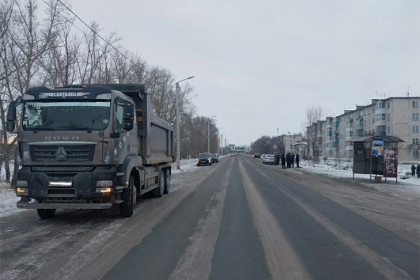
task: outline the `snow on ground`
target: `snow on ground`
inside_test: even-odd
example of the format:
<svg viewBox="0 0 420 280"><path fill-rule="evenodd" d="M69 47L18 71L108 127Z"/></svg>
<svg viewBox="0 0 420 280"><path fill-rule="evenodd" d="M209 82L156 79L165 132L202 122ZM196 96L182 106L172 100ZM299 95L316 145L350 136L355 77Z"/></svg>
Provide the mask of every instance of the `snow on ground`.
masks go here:
<svg viewBox="0 0 420 280"><path fill-rule="evenodd" d="M376 183L374 177L370 181L370 174L354 174L354 179L360 183L361 183L369 188L378 190L378 191L387 193L394 196L402 197L405 199L411 200L415 197L420 197L420 179L415 176L411 176L411 164L398 164L398 177L396 182L395 178L387 178L385 183L385 178L382 178L381 183ZM311 161L302 161L301 167L307 171L331 177L347 179L352 180L353 178L352 162L326 160L328 161L322 161L318 163L314 163Z"/></svg>
<svg viewBox="0 0 420 280"><path fill-rule="evenodd" d="M400 164L398 168L399 174L398 179L398 183L396 183L394 178L388 178L386 183L383 178L381 183L375 183L374 180L369 181L369 174L354 174L355 179L370 188L396 196L399 196L410 200L414 197L420 196L420 180L417 176L405 175L411 173L411 164ZM316 164L311 161L301 161L301 167L306 171L337 178L351 179L353 178L352 167L352 163L344 161L324 161ZM6 216L10 215L19 211L26 211L23 209L19 209L16 207L16 203L19 199L11 188L9 184L5 182L4 169L0 170L0 218ZM193 172L199 169L196 165L196 159L187 159L182 161L181 159L179 171L176 167L176 162L172 164L172 175L188 172ZM299 172L300 169L295 168L293 169L287 169L293 172ZM405 177L407 179L401 179L401 177Z"/></svg>

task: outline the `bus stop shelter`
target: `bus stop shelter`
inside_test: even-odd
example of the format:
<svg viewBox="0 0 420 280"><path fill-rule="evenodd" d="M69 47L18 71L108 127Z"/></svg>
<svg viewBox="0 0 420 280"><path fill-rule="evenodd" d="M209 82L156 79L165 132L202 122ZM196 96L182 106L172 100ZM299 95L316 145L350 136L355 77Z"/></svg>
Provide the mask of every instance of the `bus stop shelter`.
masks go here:
<svg viewBox="0 0 420 280"><path fill-rule="evenodd" d="M385 178L395 178L397 183L398 169L398 142L405 142L398 137L390 136L368 136L364 137L355 137L351 138L346 142L353 142L353 179L355 173L360 174L370 174L370 181L374 177L376 182L380 182L383 176Z"/></svg>

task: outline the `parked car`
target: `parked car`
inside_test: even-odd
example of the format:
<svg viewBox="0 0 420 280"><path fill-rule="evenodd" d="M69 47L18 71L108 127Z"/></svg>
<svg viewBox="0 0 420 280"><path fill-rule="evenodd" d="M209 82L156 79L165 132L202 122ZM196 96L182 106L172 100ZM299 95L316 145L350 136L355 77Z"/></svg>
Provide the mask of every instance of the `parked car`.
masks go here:
<svg viewBox="0 0 420 280"><path fill-rule="evenodd" d="M255 153L254 156L254 158L260 158L261 157L260 153Z"/></svg>
<svg viewBox="0 0 420 280"><path fill-rule="evenodd" d="M263 164L274 164L275 162L275 156L272 154L266 154L264 158L263 159Z"/></svg>
<svg viewBox="0 0 420 280"><path fill-rule="evenodd" d="M219 162L219 159L218 154L212 154L212 159L213 163L218 162Z"/></svg>
<svg viewBox="0 0 420 280"><path fill-rule="evenodd" d="M211 153L199 153L199 154L196 160L197 162L197 166L204 165L212 165L213 162L212 155Z"/></svg>

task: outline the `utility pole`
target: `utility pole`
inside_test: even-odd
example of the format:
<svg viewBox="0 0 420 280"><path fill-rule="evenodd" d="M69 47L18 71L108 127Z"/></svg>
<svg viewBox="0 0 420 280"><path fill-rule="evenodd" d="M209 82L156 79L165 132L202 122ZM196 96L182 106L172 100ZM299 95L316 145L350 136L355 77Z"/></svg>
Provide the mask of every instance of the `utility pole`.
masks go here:
<svg viewBox="0 0 420 280"><path fill-rule="evenodd" d="M192 76L185 79L180 80L176 82L176 92L175 96L176 114L176 144L177 156L176 154L177 169L180 169L180 155L181 157L180 148L180 111L179 104L180 88L179 83L186 80L194 78L194 76Z"/></svg>
<svg viewBox="0 0 420 280"><path fill-rule="evenodd" d="M210 120L215 117L217 116L213 116L209 118L208 121L208 152L211 153L210 148Z"/></svg>

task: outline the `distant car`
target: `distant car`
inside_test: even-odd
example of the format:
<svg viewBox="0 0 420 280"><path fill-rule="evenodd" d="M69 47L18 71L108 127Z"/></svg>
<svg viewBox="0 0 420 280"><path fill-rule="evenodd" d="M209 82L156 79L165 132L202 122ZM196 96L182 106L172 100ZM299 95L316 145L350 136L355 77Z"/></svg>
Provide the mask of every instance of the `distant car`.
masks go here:
<svg viewBox="0 0 420 280"><path fill-rule="evenodd" d="M212 154L212 159L213 163L218 162L219 162L219 159L218 154Z"/></svg>
<svg viewBox="0 0 420 280"><path fill-rule="evenodd" d="M260 158L261 157L260 153L255 153L254 156L254 158Z"/></svg>
<svg viewBox="0 0 420 280"><path fill-rule="evenodd" d="M199 153L197 159L196 158L197 164L197 166L204 165L212 165L213 162L212 155L211 153Z"/></svg>
<svg viewBox="0 0 420 280"><path fill-rule="evenodd" d="M263 159L263 164L274 164L275 162L275 156L272 154L266 154L264 158Z"/></svg>
<svg viewBox="0 0 420 280"><path fill-rule="evenodd" d="M234 156L238 155L235 153L230 154L233 156Z"/></svg>

